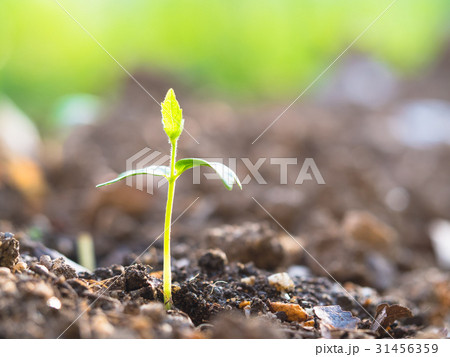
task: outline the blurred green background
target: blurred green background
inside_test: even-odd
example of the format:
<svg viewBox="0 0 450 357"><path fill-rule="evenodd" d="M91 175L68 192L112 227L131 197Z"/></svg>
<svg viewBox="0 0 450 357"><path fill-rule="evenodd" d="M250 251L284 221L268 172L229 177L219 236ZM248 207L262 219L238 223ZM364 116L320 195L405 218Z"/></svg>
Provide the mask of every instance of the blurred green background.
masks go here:
<svg viewBox="0 0 450 357"><path fill-rule="evenodd" d="M221 0L109 0L60 0L61 4L130 72L138 68L156 72L172 73L188 83L229 98L258 100L292 98L314 79L317 75L387 7L391 0ZM52 0L0 0L0 93L5 94L38 123L43 133L54 125L54 111L59 99L67 95L83 93L104 96L115 92L125 74L73 20ZM436 57L448 37L450 5L449 0L399 0L364 36L354 47L352 51L362 51L388 63L401 74L409 75L418 73Z"/></svg>

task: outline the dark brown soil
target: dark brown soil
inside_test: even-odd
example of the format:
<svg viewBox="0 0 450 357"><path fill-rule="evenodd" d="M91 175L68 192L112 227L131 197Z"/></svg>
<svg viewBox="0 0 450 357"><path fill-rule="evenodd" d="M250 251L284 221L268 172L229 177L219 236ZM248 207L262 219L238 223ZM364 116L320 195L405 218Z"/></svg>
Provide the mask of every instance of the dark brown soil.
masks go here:
<svg viewBox="0 0 450 357"><path fill-rule="evenodd" d="M162 290L161 272L140 263L127 266L115 265L108 268L100 268L92 273L84 272L78 273L61 258L52 259L47 256L35 257L25 253L12 268L0 267L0 338L110 338L114 337L145 338L296 338L341 337L375 338L390 337L398 338L427 336L444 337L443 332L427 329L440 307L438 302L424 313L415 302L393 297L381 296L373 289L352 284L346 284L345 289L330 279L322 277L304 276L288 277L288 284L282 280L274 283L281 275L256 268L253 263L228 263L224 252L217 249L205 252L197 261L190 261L184 268L175 268L173 275L173 309L165 312L162 302ZM377 308L382 303L406 303L415 316L404 319L391 318L389 326L377 330L372 317L376 316ZM338 306L327 318L340 320L334 326L314 309L320 306ZM19 243L8 233L1 243L14 239L15 255ZM356 321L350 329L342 326L349 318ZM439 299L439 282L430 294Z"/></svg>
<svg viewBox="0 0 450 357"><path fill-rule="evenodd" d="M397 85L393 96L377 107L327 99L320 94L295 105L259 140L251 144L287 104L232 105L193 95L192 91L143 72L135 75L153 96L161 98L168 87L175 87L186 117L186 129L200 142L199 146L185 134L180 141L179 157L248 157L254 164L258 158L268 158L260 171L267 184L257 184L253 178L242 190L226 191L217 180L202 180L202 185L193 185L189 174L177 181L174 218L200 197L172 227L173 310L166 312L161 302L162 234L166 188L156 188L152 196L121 183L99 190L94 187L125 169L125 161L145 147L167 153L169 148L161 127L159 108L133 83L129 82L95 125L78 126L65 135L64 142L44 141L40 159L28 159L26 168L33 167L39 174L18 176L8 175L12 158L0 145L0 228L1 234L0 255L0 338L101 338L105 337L158 338L409 338L446 338L450 319L450 281L448 268L438 262L429 229L436 219L450 221L450 146L446 142L424 147L412 147L394 137L390 129L393 120L409 104L431 99L449 103L448 54L427 72L407 81L393 78ZM267 163L276 157L307 158L313 158L327 184L321 186L311 180L296 186L297 170L288 171L287 184L280 184L280 168ZM78 265L77 240L86 233L93 239L98 268L93 273ZM243 180L250 172L238 161L237 174Z"/></svg>

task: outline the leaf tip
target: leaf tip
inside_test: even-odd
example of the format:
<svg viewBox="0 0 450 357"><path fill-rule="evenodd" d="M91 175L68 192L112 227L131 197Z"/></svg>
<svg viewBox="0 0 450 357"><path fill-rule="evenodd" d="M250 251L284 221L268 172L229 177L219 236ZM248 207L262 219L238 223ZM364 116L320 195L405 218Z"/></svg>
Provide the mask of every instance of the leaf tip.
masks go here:
<svg viewBox="0 0 450 357"><path fill-rule="evenodd" d="M171 96L175 97L175 93L173 89L174 88L169 88L169 89L166 95L166 99L168 96L173 97Z"/></svg>

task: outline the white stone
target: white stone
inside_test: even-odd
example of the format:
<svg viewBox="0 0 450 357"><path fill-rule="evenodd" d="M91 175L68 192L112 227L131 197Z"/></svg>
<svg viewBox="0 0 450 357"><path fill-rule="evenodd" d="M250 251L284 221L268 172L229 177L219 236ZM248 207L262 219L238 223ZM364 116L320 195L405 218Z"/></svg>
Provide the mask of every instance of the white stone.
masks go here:
<svg viewBox="0 0 450 357"><path fill-rule="evenodd" d="M269 284L277 288L277 290L282 291L287 291L295 289L295 285L293 281L290 277L288 273L284 272L280 273L274 274L268 277L268 280Z"/></svg>

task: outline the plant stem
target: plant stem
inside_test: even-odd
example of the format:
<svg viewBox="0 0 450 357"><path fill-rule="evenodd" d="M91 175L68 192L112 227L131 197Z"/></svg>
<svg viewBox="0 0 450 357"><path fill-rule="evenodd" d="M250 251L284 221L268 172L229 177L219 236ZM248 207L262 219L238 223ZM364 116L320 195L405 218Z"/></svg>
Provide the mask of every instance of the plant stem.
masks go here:
<svg viewBox="0 0 450 357"><path fill-rule="evenodd" d="M163 285L164 303L166 310L171 310L171 264L170 243L171 223L176 179L175 174L175 167L176 151L177 147L176 142L171 142L171 163L170 161L171 172L170 176L168 180L168 190L166 207L164 231L164 252L163 275Z"/></svg>

